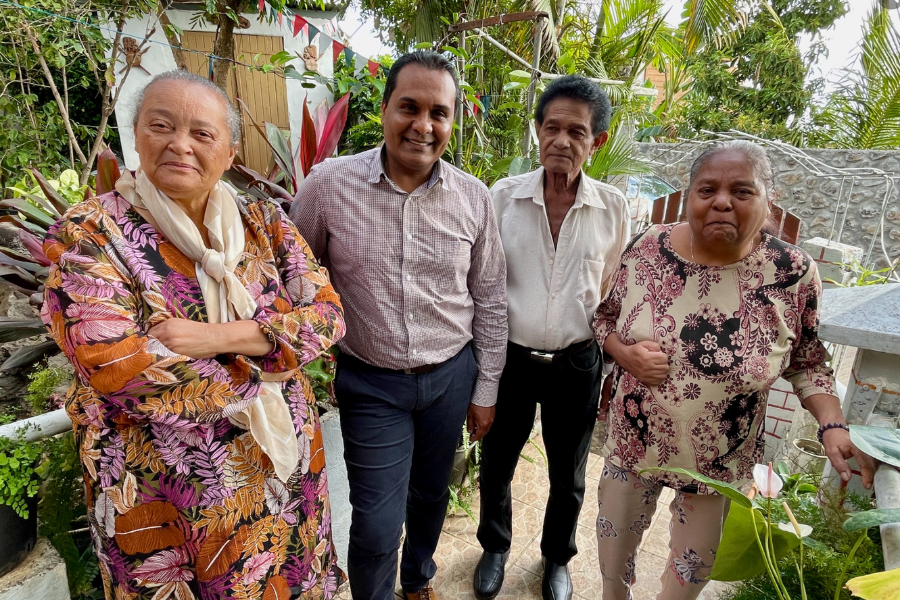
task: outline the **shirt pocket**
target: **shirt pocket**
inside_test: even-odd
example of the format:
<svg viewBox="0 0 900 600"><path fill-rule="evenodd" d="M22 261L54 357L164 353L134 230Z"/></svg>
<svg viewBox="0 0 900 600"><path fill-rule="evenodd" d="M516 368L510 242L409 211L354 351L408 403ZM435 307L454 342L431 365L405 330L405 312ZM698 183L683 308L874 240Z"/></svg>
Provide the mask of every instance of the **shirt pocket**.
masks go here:
<svg viewBox="0 0 900 600"><path fill-rule="evenodd" d="M601 287L605 262L596 260L582 259L579 271L576 299L583 303L586 307L593 311L599 305L601 298Z"/></svg>

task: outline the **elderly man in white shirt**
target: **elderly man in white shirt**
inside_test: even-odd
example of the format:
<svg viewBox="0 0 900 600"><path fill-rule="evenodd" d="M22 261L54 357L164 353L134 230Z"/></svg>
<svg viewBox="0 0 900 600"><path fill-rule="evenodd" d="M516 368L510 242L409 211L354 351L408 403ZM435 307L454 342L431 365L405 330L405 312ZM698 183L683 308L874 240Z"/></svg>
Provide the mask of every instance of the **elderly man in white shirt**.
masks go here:
<svg viewBox="0 0 900 600"><path fill-rule="evenodd" d="M569 76L556 79L541 96L535 113L542 167L532 173L500 180L492 188L493 202L507 263L509 340L506 366L501 377L494 424L483 442L479 539L484 551L475 571L473 584L477 598L492 599L500 592L512 537L511 483L518 457L532 430L538 402L541 406L542 431L549 465L550 489L541 544L544 566L542 596L549 600L567 600L573 596L567 564L576 553L575 534L584 495L586 463L597 412L602 357L592 333L592 316L607 292L629 236L630 219L624 196L618 189L587 177L581 170L586 160L606 141L611 106L603 89L584 77Z"/></svg>

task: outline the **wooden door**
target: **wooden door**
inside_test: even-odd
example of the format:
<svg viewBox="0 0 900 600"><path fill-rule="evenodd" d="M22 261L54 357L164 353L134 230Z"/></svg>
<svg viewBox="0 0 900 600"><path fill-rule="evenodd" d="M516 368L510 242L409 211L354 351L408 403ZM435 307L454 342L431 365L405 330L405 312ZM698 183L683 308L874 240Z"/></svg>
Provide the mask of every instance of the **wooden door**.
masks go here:
<svg viewBox="0 0 900 600"><path fill-rule="evenodd" d="M230 99L240 98L258 123L264 128L264 122L272 123L289 136L290 128L287 103L285 80L273 73L268 74L237 65L230 71L227 83L227 92ZM238 152L243 163L260 173L265 174L271 162L271 150L263 137L255 128L240 103L234 102L241 114L243 124L241 141ZM272 55L283 50L283 41L281 37L235 34L235 54L238 62L261 65L269 62ZM212 53L215 37L213 32L185 31L182 38L184 47L207 53ZM188 70L203 77L209 77L209 63L206 56L188 52L186 55Z"/></svg>

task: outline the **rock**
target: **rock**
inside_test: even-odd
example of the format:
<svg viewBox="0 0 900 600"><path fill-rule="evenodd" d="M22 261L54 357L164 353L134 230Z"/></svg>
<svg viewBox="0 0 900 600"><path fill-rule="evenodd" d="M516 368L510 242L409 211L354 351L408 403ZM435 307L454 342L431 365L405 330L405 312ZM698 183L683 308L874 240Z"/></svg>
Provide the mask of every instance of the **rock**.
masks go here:
<svg viewBox="0 0 900 600"><path fill-rule="evenodd" d="M0 600L70 600L65 564L62 559L46 538L40 538L35 547L26 559L15 569L0 579Z"/></svg>
<svg viewBox="0 0 900 600"><path fill-rule="evenodd" d="M790 172L782 175L778 177L778 181L784 185L789 186L793 186L799 183L803 180L804 174L795 172Z"/></svg>

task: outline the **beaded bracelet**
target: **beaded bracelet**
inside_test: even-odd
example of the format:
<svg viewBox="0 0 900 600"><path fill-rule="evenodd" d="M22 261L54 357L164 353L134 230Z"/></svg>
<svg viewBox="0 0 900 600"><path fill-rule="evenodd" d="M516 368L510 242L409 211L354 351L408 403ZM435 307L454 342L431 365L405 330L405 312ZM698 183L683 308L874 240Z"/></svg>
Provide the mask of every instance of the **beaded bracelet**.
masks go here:
<svg viewBox="0 0 900 600"><path fill-rule="evenodd" d="M841 423L832 422L820 426L817 433L817 437L820 443L823 443L823 436L824 432L828 430L837 428L845 430L849 433L849 428L847 424Z"/></svg>
<svg viewBox="0 0 900 600"><path fill-rule="evenodd" d="M258 325L261 331L270 343L272 343L276 350L278 347L278 341L274 332L269 324L259 321Z"/></svg>

